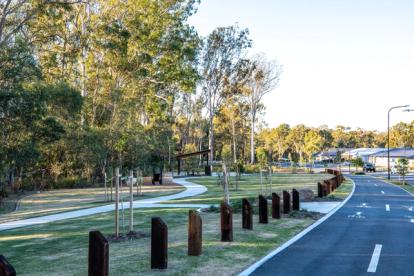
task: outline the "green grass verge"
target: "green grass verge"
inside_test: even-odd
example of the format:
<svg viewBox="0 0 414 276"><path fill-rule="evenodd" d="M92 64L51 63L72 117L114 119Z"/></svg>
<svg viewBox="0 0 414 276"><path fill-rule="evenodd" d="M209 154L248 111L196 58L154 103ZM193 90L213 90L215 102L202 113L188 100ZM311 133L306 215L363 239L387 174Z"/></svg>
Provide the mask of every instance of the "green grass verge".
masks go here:
<svg viewBox="0 0 414 276"><path fill-rule="evenodd" d="M290 192L293 188L300 189L310 189L316 194L317 184L316 183L333 176L326 174L287 174L279 173L272 176L272 191L274 192L281 193L283 189ZM263 187L260 183L260 177L257 175L251 175L247 176L242 176L239 182L237 191L235 177L230 177L230 195L231 201L239 202L244 197L249 198L256 197L260 194L270 195L270 185L268 180L267 182L263 176ZM189 181L199 184L205 185L209 190L199 196L171 201L168 203L190 203L213 204L219 204L223 199L223 190L222 186L217 184L217 177L207 177L205 178L191 178ZM263 188L267 185L267 189Z"/></svg>
<svg viewBox="0 0 414 276"><path fill-rule="evenodd" d="M87 208L110 204L111 202L105 201L105 193L103 188L86 188L82 189L66 189L43 191L40 193L35 193L25 197L21 198L18 211L8 209L1 213L0 219L0 223L22 219L47 215ZM180 186L151 186L143 186L143 196L135 196L134 200L149 198L173 194L184 190L184 188ZM123 193L121 194L124 200L129 200L129 187L123 187ZM115 197L115 192L113 189L113 197ZM134 194L136 191L134 188Z"/></svg>
<svg viewBox="0 0 414 276"><path fill-rule="evenodd" d="M267 225L257 223L258 217L254 217L254 230L250 231L241 229L241 214L234 214L234 242L220 242L220 215L216 213L203 213L203 254L198 257L187 257L187 233L188 211L181 209L141 209L134 214L136 224L134 229L146 233L148 237L127 241L110 243L110 275L156 275L160 274L177 275L235 275L249 265L272 250L315 221L310 219L284 218L280 220L274 220L270 219ZM88 231L98 228L106 235L113 234L113 212L103 214L7 231L0 233L0 250L15 268L18 275L87 275L87 267ZM150 269L150 219L154 216L160 216L168 225L169 237L168 269L164 272Z"/></svg>
<svg viewBox="0 0 414 276"><path fill-rule="evenodd" d="M346 181L342 183L340 187L338 188L333 192L329 195L328 194L327 199L332 200L344 200L351 192L353 188L353 183L351 180L347 179Z"/></svg>

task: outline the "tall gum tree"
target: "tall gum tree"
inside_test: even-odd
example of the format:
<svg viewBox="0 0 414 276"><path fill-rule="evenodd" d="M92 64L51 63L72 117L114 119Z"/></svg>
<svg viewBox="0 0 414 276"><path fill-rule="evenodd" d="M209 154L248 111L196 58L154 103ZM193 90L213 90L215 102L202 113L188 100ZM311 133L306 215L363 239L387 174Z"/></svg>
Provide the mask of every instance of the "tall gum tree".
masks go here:
<svg viewBox="0 0 414 276"><path fill-rule="evenodd" d="M247 49L251 47L251 41L248 37L249 33L247 29L239 29L238 26L232 26L228 27L220 27L214 30L205 40L203 50L201 56L201 65L202 87L207 105L209 121L209 136L210 158L210 165L212 169L212 162L214 159L215 148L214 133L214 117L222 104L227 95L225 94L231 76L238 72L239 65L243 58Z"/></svg>
<svg viewBox="0 0 414 276"><path fill-rule="evenodd" d="M251 131L250 142L251 149L250 152L250 162L253 164L255 161L255 146L254 141L255 129L255 125L257 114L258 108L264 96L265 95L273 90L279 84L280 76L282 72L281 66L274 60L267 60L264 54L256 54L252 59L251 69L249 81L247 83L249 90L247 97L250 108Z"/></svg>

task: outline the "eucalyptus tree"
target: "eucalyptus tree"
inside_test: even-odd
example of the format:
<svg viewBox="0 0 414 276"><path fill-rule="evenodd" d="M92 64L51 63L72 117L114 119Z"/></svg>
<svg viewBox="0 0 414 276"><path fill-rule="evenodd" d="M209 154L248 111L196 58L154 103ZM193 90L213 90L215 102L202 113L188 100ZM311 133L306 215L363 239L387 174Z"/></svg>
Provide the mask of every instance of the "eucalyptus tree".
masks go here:
<svg viewBox="0 0 414 276"><path fill-rule="evenodd" d="M304 148L309 160L311 160L314 154L318 152L322 149L324 142L323 138L317 129L310 129L306 134L304 138L305 147Z"/></svg>
<svg viewBox="0 0 414 276"><path fill-rule="evenodd" d="M299 161L302 162L304 161L305 145L305 138L306 134L309 129L308 129L305 125L301 124L291 128L287 137L287 139L294 152L299 156Z"/></svg>
<svg viewBox="0 0 414 276"><path fill-rule="evenodd" d="M239 72L239 68L247 49L251 47L251 41L248 37L249 33L247 29L241 29L237 26L231 26L227 27L220 27L214 30L205 40L201 55L201 70L200 74L202 78L202 87L207 105L209 124L210 166L214 158L215 151L214 128L214 119L224 100L232 90L228 88L231 78Z"/></svg>
<svg viewBox="0 0 414 276"><path fill-rule="evenodd" d="M255 142L254 144L255 128L256 118L258 109L264 96L265 95L273 90L279 83L280 77L282 70L280 65L274 60L268 61L263 54L258 54L253 57L252 60L250 75L249 79L247 82L248 90L247 99L250 106L251 133L250 138L250 162L253 163L255 162Z"/></svg>

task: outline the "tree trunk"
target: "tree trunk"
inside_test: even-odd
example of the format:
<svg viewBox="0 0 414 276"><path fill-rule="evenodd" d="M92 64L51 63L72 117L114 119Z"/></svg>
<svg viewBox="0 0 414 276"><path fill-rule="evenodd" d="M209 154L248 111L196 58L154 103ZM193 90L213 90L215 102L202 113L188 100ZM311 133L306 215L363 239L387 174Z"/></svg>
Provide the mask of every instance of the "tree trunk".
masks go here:
<svg viewBox="0 0 414 276"><path fill-rule="evenodd" d="M270 195L272 195L272 168L273 167L269 166L269 171L270 185Z"/></svg>
<svg viewBox="0 0 414 276"><path fill-rule="evenodd" d="M254 164L255 160L255 150L254 139L255 121L255 116L253 112L252 111L251 120L251 135L250 139L251 147L251 164Z"/></svg>
<svg viewBox="0 0 414 276"><path fill-rule="evenodd" d="M213 114L214 114L212 109L213 109L211 97L211 92L209 92L209 122L210 126L209 131L209 138L210 156L210 165L211 173L213 172L213 168L214 152L214 131L213 118Z"/></svg>
<svg viewBox="0 0 414 276"><path fill-rule="evenodd" d="M107 186L107 174L105 171L104 176L104 181L105 197L105 201L108 201L108 197Z"/></svg>
<svg viewBox="0 0 414 276"><path fill-rule="evenodd" d="M119 187L120 183L119 172L119 168L116 168L115 171L115 182L116 180L115 192L116 196L115 197L115 235L117 239L119 236Z"/></svg>
<svg viewBox="0 0 414 276"><path fill-rule="evenodd" d="M222 164L223 171L224 185L224 201L228 204L230 204L229 194L228 185L228 177L227 168L224 162Z"/></svg>
<svg viewBox="0 0 414 276"><path fill-rule="evenodd" d="M130 186L129 188L130 196L129 215L129 231L132 232L133 232L133 170L130 170L130 184L129 182Z"/></svg>
<svg viewBox="0 0 414 276"><path fill-rule="evenodd" d="M235 124L234 120L231 120L232 126L232 135L233 151L233 160L235 164L237 162L236 145L236 141L235 128Z"/></svg>

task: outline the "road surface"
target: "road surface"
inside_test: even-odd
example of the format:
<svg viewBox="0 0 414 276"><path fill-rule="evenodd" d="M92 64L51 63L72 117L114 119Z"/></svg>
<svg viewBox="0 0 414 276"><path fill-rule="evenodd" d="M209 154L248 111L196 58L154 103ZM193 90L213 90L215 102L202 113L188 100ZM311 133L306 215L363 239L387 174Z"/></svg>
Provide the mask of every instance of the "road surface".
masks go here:
<svg viewBox="0 0 414 276"><path fill-rule="evenodd" d="M356 185L354 194L346 204L324 222L319 225L287 248L274 256L254 271L252 275L350 275L414 275L414 196L395 186L369 176L351 176Z"/></svg>
<svg viewBox="0 0 414 276"><path fill-rule="evenodd" d="M414 185L414 174L412 173L410 173L405 176L405 182L411 185ZM385 173L381 172L377 172L379 173L372 173L368 174L370 175L383 178L385 179L389 176L388 175L385 171ZM402 176L401 176L397 174L391 174L391 180L396 181L402 181Z"/></svg>

